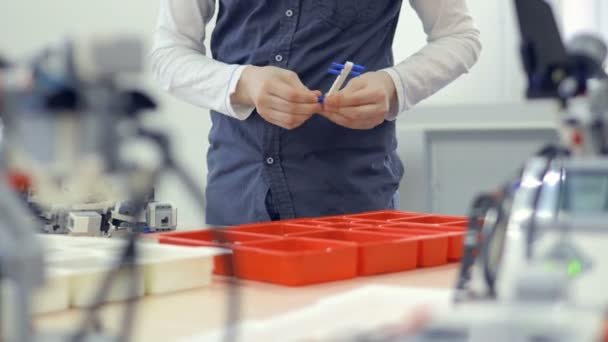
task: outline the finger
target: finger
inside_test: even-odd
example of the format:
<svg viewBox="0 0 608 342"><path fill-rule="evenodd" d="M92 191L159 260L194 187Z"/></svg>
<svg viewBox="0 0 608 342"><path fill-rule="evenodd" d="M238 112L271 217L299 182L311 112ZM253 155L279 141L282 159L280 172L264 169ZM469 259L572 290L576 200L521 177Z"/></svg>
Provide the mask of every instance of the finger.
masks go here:
<svg viewBox="0 0 608 342"><path fill-rule="evenodd" d="M388 105L379 103L357 106L342 107L336 111L332 111L341 116L349 117L355 120L363 120L376 118L380 117L384 117L389 110Z"/></svg>
<svg viewBox="0 0 608 342"><path fill-rule="evenodd" d="M292 129L296 128L300 126L309 119L313 115L307 116L299 115L297 116L287 113L275 110L269 109L260 114L268 121L276 125L286 129Z"/></svg>
<svg viewBox="0 0 608 342"><path fill-rule="evenodd" d="M344 91L350 92L354 92L358 90L364 89L368 87L368 82L364 77L360 77L358 78L354 78L347 83L343 90Z"/></svg>
<svg viewBox="0 0 608 342"><path fill-rule="evenodd" d="M325 102L326 107L334 109L339 109L343 107L350 107L368 105L386 101L386 95L380 90L365 88L363 89L353 91L345 89L338 93L327 98Z"/></svg>
<svg viewBox="0 0 608 342"><path fill-rule="evenodd" d="M359 130L367 130L372 129L376 127L380 124L376 121L371 120L369 121L350 121L342 117L336 117L335 119L331 121L339 125L350 129Z"/></svg>
<svg viewBox="0 0 608 342"><path fill-rule="evenodd" d="M337 110L324 107L322 113L331 113L334 115L341 116L348 120L354 121L352 122L373 120L382 121L388 112L387 105L375 104L358 106L348 107L342 107Z"/></svg>
<svg viewBox="0 0 608 342"><path fill-rule="evenodd" d="M285 70L285 72L281 75L280 79L287 84L292 86L301 90L305 90L309 91L308 87L305 86L302 82L300 78L297 73L293 72L294 71Z"/></svg>
<svg viewBox="0 0 608 342"><path fill-rule="evenodd" d="M327 118L331 121L341 126L353 129L364 130L371 129L381 124L385 120L382 118L375 117L371 118L367 118L363 120L356 120L350 117L344 116L337 113L331 112L322 112L321 115Z"/></svg>
<svg viewBox="0 0 608 342"><path fill-rule="evenodd" d="M269 88L269 93L284 100L288 102L294 103L298 103L309 104L318 103L318 95L314 92L307 89L303 89L287 84L283 82L277 82L272 84Z"/></svg>
<svg viewBox="0 0 608 342"><path fill-rule="evenodd" d="M288 71L283 75L282 79L286 84L299 90L303 92L308 92L312 91L315 97L315 99L318 103L319 96L320 98L323 94L321 91L317 90L310 90L307 86L303 84L297 73L296 73L292 71Z"/></svg>
<svg viewBox="0 0 608 342"><path fill-rule="evenodd" d="M307 103L303 104L297 103L293 103L276 96L272 96L268 104L271 109L282 112L297 115L310 115L319 112L323 109L317 100L315 103Z"/></svg>

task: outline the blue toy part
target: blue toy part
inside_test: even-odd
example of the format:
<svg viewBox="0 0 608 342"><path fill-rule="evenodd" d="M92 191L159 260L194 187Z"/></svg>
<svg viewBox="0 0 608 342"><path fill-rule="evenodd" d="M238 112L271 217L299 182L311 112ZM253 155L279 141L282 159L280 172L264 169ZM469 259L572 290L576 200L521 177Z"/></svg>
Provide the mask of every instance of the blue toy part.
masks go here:
<svg viewBox="0 0 608 342"><path fill-rule="evenodd" d="M365 66L354 64L353 69L355 71L361 73L366 71L367 70ZM339 70L341 70L345 68L345 65L334 62L332 64L332 68Z"/></svg>
<svg viewBox="0 0 608 342"><path fill-rule="evenodd" d="M334 75L338 76L341 74L341 70L332 69L328 69L328 73ZM356 77L361 76L361 72L351 71L349 75Z"/></svg>
<svg viewBox="0 0 608 342"><path fill-rule="evenodd" d="M331 66L327 71L330 75L340 76L345 67L345 64L341 64L339 63L333 62ZM360 76L367 70L365 66L354 64L349 76L356 77ZM319 103L323 104L325 99L325 96L320 96L318 100Z"/></svg>

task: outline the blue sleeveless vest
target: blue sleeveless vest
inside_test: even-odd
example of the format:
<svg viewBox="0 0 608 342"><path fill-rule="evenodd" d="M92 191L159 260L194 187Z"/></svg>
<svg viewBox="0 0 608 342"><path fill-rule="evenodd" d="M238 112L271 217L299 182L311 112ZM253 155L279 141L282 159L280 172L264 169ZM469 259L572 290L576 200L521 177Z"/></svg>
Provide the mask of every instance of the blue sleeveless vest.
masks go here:
<svg viewBox="0 0 608 342"><path fill-rule="evenodd" d="M266 122L255 112L244 122L219 113L212 112L212 127L209 137L206 223L218 225L230 225L300 217L314 217L384 209L389 207L403 174L403 166L396 153L397 143L394 122L386 122L371 130L352 130L337 125L317 114L302 126L293 130L286 130ZM219 0L218 19L212 38L211 50L215 59L231 64L273 65L295 71L310 89L327 91L335 78L326 72L333 61L340 62L351 61L366 66L368 70L379 70L393 65L392 45L401 7L401 0Z"/></svg>

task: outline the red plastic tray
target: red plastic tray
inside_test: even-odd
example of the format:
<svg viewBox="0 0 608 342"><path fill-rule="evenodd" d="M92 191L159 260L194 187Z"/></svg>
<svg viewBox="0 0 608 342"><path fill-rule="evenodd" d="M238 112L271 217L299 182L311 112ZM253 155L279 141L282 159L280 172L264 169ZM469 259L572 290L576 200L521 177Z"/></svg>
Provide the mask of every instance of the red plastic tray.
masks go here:
<svg viewBox="0 0 608 342"><path fill-rule="evenodd" d="M448 261L457 261L461 259L464 251L464 238L466 234L466 228L457 226L437 225L401 222L399 223L392 223L381 226L382 228L403 230L408 233L423 233L441 234L448 233Z"/></svg>
<svg viewBox="0 0 608 342"><path fill-rule="evenodd" d="M358 247L358 271L359 275L365 276L410 270L416 268L417 264L418 248L418 239L390 234L375 233L366 231L335 230L308 234L301 236L311 238L335 240L356 243Z"/></svg>
<svg viewBox="0 0 608 342"><path fill-rule="evenodd" d="M467 224L469 220L465 217L459 216L434 215L433 215L430 215L422 217L405 218L397 222L407 222L427 224L444 225L452 225L450 226L458 225Z"/></svg>
<svg viewBox="0 0 608 342"><path fill-rule="evenodd" d="M305 238L286 238L278 240L253 243L234 247L234 262L236 275L244 279L266 282L290 286L300 286L320 283L354 278L357 274L357 244L336 241Z"/></svg>
<svg viewBox="0 0 608 342"><path fill-rule="evenodd" d="M291 286L300 286L353 278L359 275L364 276L409 270L419 267L430 267L443 265L450 261L459 260L462 256L468 222L465 217L394 211L379 211L360 214L314 218L302 218L277 222L251 224L211 231L207 230L153 234L148 236L162 243L187 246L207 246L225 248L233 253L216 257L214 273L222 275L234 275L240 278Z"/></svg>
<svg viewBox="0 0 608 342"><path fill-rule="evenodd" d="M449 236L452 233L444 233L420 232L406 231L401 229L383 228L370 228L361 230L379 233L396 235L401 237L418 238L418 267L432 267L447 264L448 258Z"/></svg>
<svg viewBox="0 0 608 342"><path fill-rule="evenodd" d="M429 214L425 214L410 212L395 211L391 210L385 211L379 211L360 214L348 215L347 218L358 220L380 221L387 222L395 220L409 219L414 218L418 218L422 217L429 216Z"/></svg>
<svg viewBox="0 0 608 342"><path fill-rule="evenodd" d="M235 246L255 242L260 242L281 239L280 237L259 235L245 233L224 231L216 230L212 232L208 230L197 230L199 231L180 232L176 232L159 234L158 239L159 243L194 247L208 247L231 248ZM220 275L233 275L232 268L232 254L217 255L214 259L214 273Z"/></svg>
<svg viewBox="0 0 608 342"><path fill-rule="evenodd" d="M303 224L301 221L297 223L290 223L276 222L246 225L230 228L226 228L228 231L241 232L264 235L288 237L303 233L324 231L327 229L320 228L318 223Z"/></svg>

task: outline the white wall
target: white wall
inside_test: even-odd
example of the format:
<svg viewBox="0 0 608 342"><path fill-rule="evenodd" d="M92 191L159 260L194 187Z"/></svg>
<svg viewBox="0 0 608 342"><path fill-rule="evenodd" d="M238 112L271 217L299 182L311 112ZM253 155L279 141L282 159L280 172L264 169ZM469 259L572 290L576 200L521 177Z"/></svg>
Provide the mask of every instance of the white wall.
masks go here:
<svg viewBox="0 0 608 342"><path fill-rule="evenodd" d="M517 33L515 29L516 20L513 16L512 0L468 0L469 7L481 33L483 49L480 60L471 72L464 76L421 104L424 105L487 104L505 102L516 102L521 101L524 87L524 81L519 62ZM398 29L394 51L396 60L402 60L424 45L425 39L420 22L411 8L404 6L401 20Z"/></svg>
<svg viewBox="0 0 608 342"><path fill-rule="evenodd" d="M0 0L0 51L8 51L12 57L22 56L68 33L84 34L98 32L133 32L149 38L154 24L158 6L158 0L105 0L101 1L83 0L55 0L51 1L29 0ZM517 42L511 8L511 0L469 0L470 7L481 31L484 48L481 59L473 71L421 105L485 104L522 101L523 85L517 52ZM207 134L210 123L206 110L192 107L163 94L148 80L149 87L158 95L163 107L151 120L166 127L174 138L176 150L180 158L198 178L202 187L205 176L205 153L207 145ZM424 45L425 38L419 21L405 0L404 9L396 40L399 44L395 50L396 60L403 59ZM162 199L171 201L178 206L180 213L180 225L192 227L203 223L202 210L194 206L172 179L164 179L158 194Z"/></svg>

